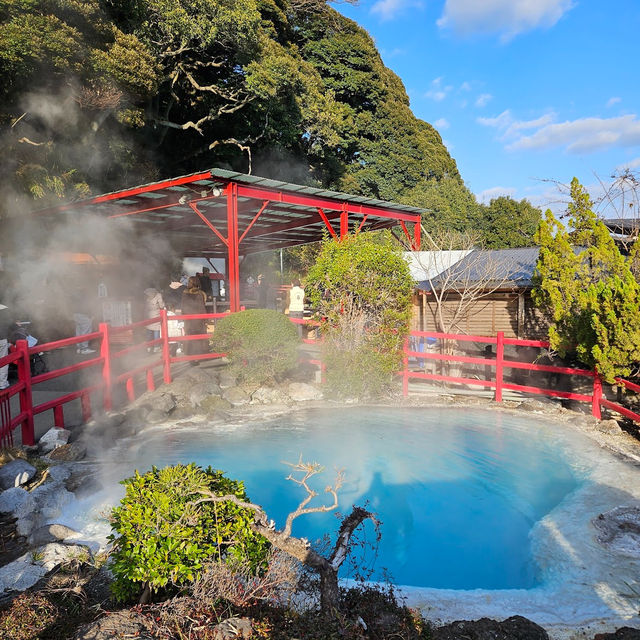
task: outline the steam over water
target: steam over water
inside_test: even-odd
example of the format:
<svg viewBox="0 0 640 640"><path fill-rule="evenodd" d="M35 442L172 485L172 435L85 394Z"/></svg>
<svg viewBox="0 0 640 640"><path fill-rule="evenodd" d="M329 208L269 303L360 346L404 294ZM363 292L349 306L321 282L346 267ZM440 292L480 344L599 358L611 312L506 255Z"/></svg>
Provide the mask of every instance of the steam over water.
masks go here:
<svg viewBox="0 0 640 640"><path fill-rule="evenodd" d="M178 462L211 465L244 482L251 500L262 505L280 528L305 494L300 487L284 479L290 470L282 462L295 462L300 458L321 463L326 471L314 479L319 501L332 502L323 489L334 480L333 467L345 469L346 482L340 493L340 512L347 513L352 505L368 505L382 520L382 536L377 558L368 544L363 551L364 566L374 566L374 578L382 576L382 568L389 570L396 584L459 589L531 588L541 580L540 571L532 556L530 536L532 527L578 486L580 479L546 429L537 429L533 420L486 412L423 409L409 410L371 408L363 409L313 411L226 432L174 430L156 435L138 451L139 468ZM327 532L336 533L339 521L333 514L304 515L296 520L293 533L315 541ZM374 528L366 529L365 540L375 542Z"/></svg>

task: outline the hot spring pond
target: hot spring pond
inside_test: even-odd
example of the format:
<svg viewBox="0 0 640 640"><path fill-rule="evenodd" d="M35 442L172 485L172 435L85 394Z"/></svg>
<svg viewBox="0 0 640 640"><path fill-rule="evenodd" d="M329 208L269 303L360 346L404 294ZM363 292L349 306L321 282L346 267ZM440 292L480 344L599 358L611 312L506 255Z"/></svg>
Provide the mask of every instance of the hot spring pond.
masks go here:
<svg viewBox="0 0 640 640"><path fill-rule="evenodd" d="M366 505L380 517L382 535L376 556L370 543L359 552L362 565L373 569L372 579L381 578L385 568L397 585L457 589L526 589L534 587L544 578L532 552L532 528L584 482L588 469L571 461L566 441L547 425L534 417L465 409L395 409L375 407L307 411L239 427L153 430L128 454L139 470L181 462L221 469L230 477L244 481L249 497L263 507L279 528L305 494L300 487L285 479L290 469L282 462L315 461L326 467L324 473L314 478L319 500L330 501L323 488L335 479L334 467L345 470L346 481L340 492L340 512L346 514L352 505ZM333 513L300 516L295 522L294 534L315 541L327 532L335 535L339 522ZM370 522L360 538L372 543L376 537Z"/></svg>

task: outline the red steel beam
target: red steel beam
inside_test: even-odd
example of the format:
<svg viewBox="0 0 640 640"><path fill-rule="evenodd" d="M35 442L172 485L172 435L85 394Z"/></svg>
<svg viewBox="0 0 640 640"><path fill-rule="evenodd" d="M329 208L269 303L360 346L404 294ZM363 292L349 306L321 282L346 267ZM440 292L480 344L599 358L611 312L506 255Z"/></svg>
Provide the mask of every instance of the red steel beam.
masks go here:
<svg viewBox="0 0 640 640"><path fill-rule="evenodd" d="M333 210L342 211L344 206L348 214L370 215L376 217L415 223L420 221L420 214L410 214L372 205L359 204L314 196L304 196L280 191L276 191L239 184L238 189L238 196L264 200L268 199L272 201Z"/></svg>
<svg viewBox="0 0 640 640"><path fill-rule="evenodd" d="M221 240L225 246L229 247L229 240L224 238L220 232L216 228L199 210L196 203L189 202L189 206L217 236Z"/></svg>
<svg viewBox="0 0 640 640"><path fill-rule="evenodd" d="M337 239L338 237L330 222L330 221L324 212L321 208L318 208L318 212L321 218L324 222L327 228L332 236L333 237Z"/></svg>
<svg viewBox="0 0 640 640"><path fill-rule="evenodd" d="M238 184L231 182L227 188L227 219L228 239L227 243L228 251L228 268L227 273L229 289L229 294L230 312L240 311L239 261L238 218Z"/></svg>

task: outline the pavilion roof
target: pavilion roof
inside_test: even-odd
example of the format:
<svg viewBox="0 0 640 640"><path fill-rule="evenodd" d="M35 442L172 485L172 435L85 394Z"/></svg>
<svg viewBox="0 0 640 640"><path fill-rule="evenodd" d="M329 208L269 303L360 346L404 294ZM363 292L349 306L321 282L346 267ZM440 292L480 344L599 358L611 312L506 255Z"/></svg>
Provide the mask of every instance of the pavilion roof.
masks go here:
<svg viewBox="0 0 640 640"><path fill-rule="evenodd" d="M35 214L55 223L61 216L68 221L70 216L94 215L110 219L117 223L127 221L138 231L149 231L166 235L176 250L184 256L224 257L228 253L225 239L229 237L227 210L230 184L237 194L239 251L241 255L319 241L329 232L340 235L340 215L347 210L349 229L370 230L415 223L424 209L307 186L219 169L211 169L200 172L125 189L40 211Z"/></svg>

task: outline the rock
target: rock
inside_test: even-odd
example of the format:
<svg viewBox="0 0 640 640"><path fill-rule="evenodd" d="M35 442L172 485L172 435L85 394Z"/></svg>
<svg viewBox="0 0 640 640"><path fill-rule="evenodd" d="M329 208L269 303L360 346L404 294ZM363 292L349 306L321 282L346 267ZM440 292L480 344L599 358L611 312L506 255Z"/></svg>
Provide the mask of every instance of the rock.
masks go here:
<svg viewBox="0 0 640 640"><path fill-rule="evenodd" d="M206 414L211 415L221 412L228 409L232 408L232 404L228 401L219 395L210 395L201 401L200 407Z"/></svg>
<svg viewBox="0 0 640 640"><path fill-rule="evenodd" d="M227 389L235 386L237 382L237 376L226 369L221 371L219 377L219 386L223 389Z"/></svg>
<svg viewBox="0 0 640 640"><path fill-rule="evenodd" d="M540 399L542 400L528 399L518 405L518 409L529 412L542 413L558 413L563 408L558 403L552 400Z"/></svg>
<svg viewBox="0 0 640 640"><path fill-rule="evenodd" d="M48 453L57 447L68 443L70 431L53 427L42 436L38 442L39 450L43 453Z"/></svg>
<svg viewBox="0 0 640 640"><path fill-rule="evenodd" d="M31 494L37 505L38 511L43 519L42 523L59 517L64 506L71 502L74 496L64 488L63 482L52 482L43 484L32 491Z"/></svg>
<svg viewBox="0 0 640 640"><path fill-rule="evenodd" d="M206 384L218 386L219 375L217 371L209 369L192 368L185 374L184 378L191 380L195 383L202 384Z"/></svg>
<svg viewBox="0 0 640 640"><path fill-rule="evenodd" d="M232 387L225 390L222 397L233 406L239 406L244 405L249 403L250 399L249 395L245 391L238 387Z"/></svg>
<svg viewBox="0 0 640 640"><path fill-rule="evenodd" d="M67 538L72 537L79 534L75 530L60 524L48 524L33 531L29 537L28 541L31 546L41 546L53 542L63 541Z"/></svg>
<svg viewBox="0 0 640 640"><path fill-rule="evenodd" d="M18 458L0 467L0 488L7 489L20 486L29 482L36 475L36 469L29 463L22 459Z"/></svg>
<svg viewBox="0 0 640 640"><path fill-rule="evenodd" d="M53 450L48 456L51 460L67 462L76 461L84 459L87 450L85 445L79 442L74 442L74 443L63 445Z"/></svg>
<svg viewBox="0 0 640 640"><path fill-rule="evenodd" d="M118 427L125 422L127 418L127 414L119 412L114 412L112 413L102 414L91 420L86 424L86 428L90 430L96 429L101 430L113 429Z"/></svg>
<svg viewBox="0 0 640 640"><path fill-rule="evenodd" d="M285 404L289 398L281 390L268 387L259 387L251 396L251 404Z"/></svg>
<svg viewBox="0 0 640 640"><path fill-rule="evenodd" d="M322 392L317 388L305 383L294 382L288 385L288 394L294 402L301 402L321 399L323 396Z"/></svg>
<svg viewBox="0 0 640 640"><path fill-rule="evenodd" d="M159 393L154 396L153 401L153 411L161 411L167 414L171 413L176 406L175 399L172 394L168 393Z"/></svg>
<svg viewBox="0 0 640 640"><path fill-rule="evenodd" d="M200 383L198 383L190 388L187 397L192 407L196 408L196 407L200 406L202 401L217 390L219 393L220 387L216 384L213 391L211 389L211 385Z"/></svg>
<svg viewBox="0 0 640 640"><path fill-rule="evenodd" d="M77 629L75 634L72 640L114 640L118 638L135 638L138 640L153 640L153 636L147 629L144 616L140 613L127 609L119 611L115 611L95 621L82 626Z"/></svg>
<svg viewBox="0 0 640 640"><path fill-rule="evenodd" d="M51 465L48 469L49 477L52 481L61 483L66 481L71 475L71 469L66 465Z"/></svg>
<svg viewBox="0 0 640 640"><path fill-rule="evenodd" d="M154 409L147 415L146 420L147 423L156 424L166 421L168 417L167 413L161 410L156 410Z"/></svg>
<svg viewBox="0 0 640 640"><path fill-rule="evenodd" d="M50 543L27 553L16 560L0 568L0 592L11 590L22 591L32 586L50 571L61 564L75 554L76 555L80 552L86 552L86 548L78 545L65 545L57 543Z"/></svg>
<svg viewBox="0 0 640 640"><path fill-rule="evenodd" d="M37 525L38 517L35 513L31 512L25 515L17 520L16 525L16 530L19 535L25 537L29 536L30 534Z"/></svg>
<svg viewBox="0 0 640 640"><path fill-rule="evenodd" d="M619 506L604 513L593 519L592 523L598 532L596 539L601 545L618 553L637 558L640 557L640 506Z"/></svg>
<svg viewBox="0 0 640 640"><path fill-rule="evenodd" d="M251 638L253 633L253 621L249 618L242 618L232 617L220 623L214 627L212 636L214 640L234 640L238 638L245 639Z"/></svg>
<svg viewBox="0 0 640 640"><path fill-rule="evenodd" d="M21 487L13 487L0 493L0 512L5 513L12 513L18 517L32 510L35 506L35 502L31 494Z"/></svg>
<svg viewBox="0 0 640 640"><path fill-rule="evenodd" d="M618 629L613 633L608 633L596 634L593 640L640 640L640 630L628 627L623 627Z"/></svg>
<svg viewBox="0 0 640 640"><path fill-rule="evenodd" d="M607 434L613 435L622 433L622 430L617 421L613 419L607 419L599 422L596 426L596 430L601 432Z"/></svg>
<svg viewBox="0 0 640 640"><path fill-rule="evenodd" d="M432 640L550 640L547 632L537 624L521 616L513 616L501 622L487 618L483 618L476 621L457 621L433 630L431 636Z"/></svg>

